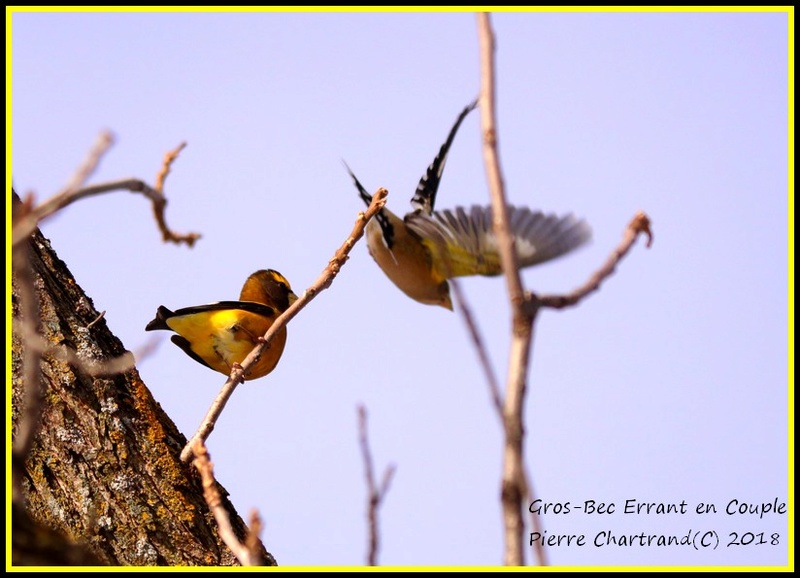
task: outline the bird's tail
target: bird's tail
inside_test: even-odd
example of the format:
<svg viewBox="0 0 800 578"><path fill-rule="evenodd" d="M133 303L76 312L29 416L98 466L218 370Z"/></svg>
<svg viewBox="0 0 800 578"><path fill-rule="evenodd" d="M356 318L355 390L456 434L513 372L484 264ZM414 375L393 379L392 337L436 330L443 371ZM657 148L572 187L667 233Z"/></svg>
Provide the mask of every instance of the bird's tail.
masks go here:
<svg viewBox="0 0 800 578"><path fill-rule="evenodd" d="M387 247L391 249L393 244L394 236L394 231L388 215L388 210L385 208L380 208L375 217L381 229L383 237ZM373 198L366 190L354 174L346 162L343 161L345 167L353 181L358 191L361 198L368 207L370 206Z"/></svg>
<svg viewBox="0 0 800 578"><path fill-rule="evenodd" d="M345 167L353 181L358 191L360 196L366 205L368 208L372 201L372 195L368 193L347 164L343 159L342 161Z"/></svg>
<svg viewBox="0 0 800 578"><path fill-rule="evenodd" d="M159 306L157 312L156 317L146 325L145 330L149 331L154 330L169 330L171 329L166 322L170 317L174 316L174 312L163 306Z"/></svg>

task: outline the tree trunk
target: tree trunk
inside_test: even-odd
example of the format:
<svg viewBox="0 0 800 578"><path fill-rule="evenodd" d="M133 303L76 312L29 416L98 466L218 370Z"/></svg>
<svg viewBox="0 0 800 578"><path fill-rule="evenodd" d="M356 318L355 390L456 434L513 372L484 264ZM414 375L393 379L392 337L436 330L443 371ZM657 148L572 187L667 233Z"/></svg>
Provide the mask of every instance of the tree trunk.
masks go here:
<svg viewBox="0 0 800 578"><path fill-rule="evenodd" d="M138 565L238 565L236 559L219 538L215 522L205 502L200 480L195 468L180 461L179 454L186 441L141 380L136 368L117 375L92 377L84 370L46 353L41 356L42 401L41 418L32 447L23 462L15 462L15 474L24 495L14 496L12 564L48 565L81 564ZM70 348L82 359L101 361L120 357L126 350L102 320L88 327L100 315L38 229L29 240L29 260L39 312L38 331L46 344L59 344ZM24 388L37 385L25 382L23 363L26 345L20 334L20 280L12 275L12 304L14 331L12 342L12 435L17 437L23 413ZM246 527L227 498L227 491L219 487L235 531L243 541ZM263 559L274 565L275 560L264 550ZM59 532L67 540L60 544ZM15 207L20 203L14 194Z"/></svg>

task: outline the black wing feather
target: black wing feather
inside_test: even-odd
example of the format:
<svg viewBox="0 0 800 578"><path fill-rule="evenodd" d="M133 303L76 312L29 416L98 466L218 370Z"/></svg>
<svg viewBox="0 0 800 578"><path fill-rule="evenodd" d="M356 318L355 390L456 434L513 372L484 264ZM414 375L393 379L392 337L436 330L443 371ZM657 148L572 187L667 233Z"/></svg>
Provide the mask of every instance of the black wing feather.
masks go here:
<svg viewBox="0 0 800 578"><path fill-rule="evenodd" d="M201 357L194 352L191 348L191 344L187 339L180 335L173 335L170 340L179 347L188 355L193 359L203 365L212 369L210 365Z"/></svg>
<svg viewBox="0 0 800 578"><path fill-rule="evenodd" d="M378 212L375 217L378 223L381 228L384 240L388 248L391 249L393 245L394 233L393 227L383 209L382 207ZM347 170L354 182L360 196L367 206L368 208L372 201L372 195L370 195L359 181L347 164L343 161L344 164Z"/></svg>
<svg viewBox="0 0 800 578"><path fill-rule="evenodd" d="M274 317L277 312L271 307L261 303L246 301L222 301L203 305L183 308L172 311L162 305L158 307L156 318L148 323L145 330L171 330L166 321L171 318L184 316L211 311L228 310L241 310L265 317Z"/></svg>
<svg viewBox="0 0 800 578"><path fill-rule="evenodd" d="M434 208L436 195L438 190L449 150L460 126L465 117L477 106L477 99L471 103L460 113L445 142L441 147L435 158L427 170L426 174L422 177L412 198L411 203L415 211L421 211L426 214L430 215Z"/></svg>

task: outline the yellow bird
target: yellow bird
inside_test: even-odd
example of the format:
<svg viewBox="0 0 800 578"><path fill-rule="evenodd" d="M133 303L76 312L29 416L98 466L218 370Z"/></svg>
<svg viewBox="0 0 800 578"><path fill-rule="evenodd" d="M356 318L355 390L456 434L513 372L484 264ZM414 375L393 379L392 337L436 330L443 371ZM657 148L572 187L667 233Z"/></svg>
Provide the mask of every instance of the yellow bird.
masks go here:
<svg viewBox="0 0 800 578"><path fill-rule="evenodd" d="M476 275L495 276L502 272L496 237L493 230L492 211L490 206L457 207L453 210L434 211L433 207L450 146L462 121L478 105L475 100L461 112L439 152L421 179L411 202L413 210L401 219L384 207L367 225L366 232L368 251L391 281L409 297L424 304L440 305L452 311L452 303L447 279L460 276ZM591 237L590 227L584 222L570 215L559 217L521 207L509 206L510 227L514 236L520 267L526 267L545 262L565 254L586 243ZM362 199L369 206L372 198L345 163Z"/></svg>
<svg viewBox="0 0 800 578"><path fill-rule="evenodd" d="M273 270L259 270L248 277L242 289L239 301L225 301L180 309L173 311L160 305L155 318L146 325L146 330L171 330L177 333L170 339L195 361L226 375L230 374L232 368L238 366L260 341L275 319L297 299L285 277ZM282 328L245 378L250 380L265 376L274 369L283 353L287 335L286 328Z"/></svg>

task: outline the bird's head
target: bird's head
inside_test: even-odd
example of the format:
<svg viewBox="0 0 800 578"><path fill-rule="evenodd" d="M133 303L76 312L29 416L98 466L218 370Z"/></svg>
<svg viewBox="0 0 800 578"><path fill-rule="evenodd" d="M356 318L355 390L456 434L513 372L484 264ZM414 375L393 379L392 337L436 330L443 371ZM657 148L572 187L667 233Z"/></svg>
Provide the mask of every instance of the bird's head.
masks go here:
<svg viewBox="0 0 800 578"><path fill-rule="evenodd" d="M273 307L280 312L284 311L299 298L292 290L288 280L277 271L270 269L257 271L249 276L242 289L239 300L262 303Z"/></svg>

